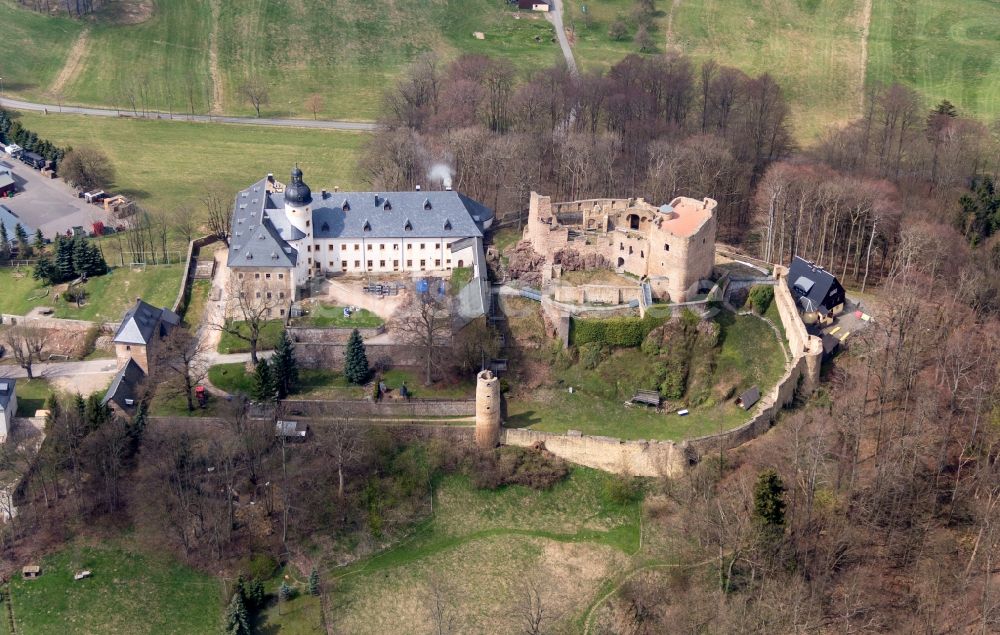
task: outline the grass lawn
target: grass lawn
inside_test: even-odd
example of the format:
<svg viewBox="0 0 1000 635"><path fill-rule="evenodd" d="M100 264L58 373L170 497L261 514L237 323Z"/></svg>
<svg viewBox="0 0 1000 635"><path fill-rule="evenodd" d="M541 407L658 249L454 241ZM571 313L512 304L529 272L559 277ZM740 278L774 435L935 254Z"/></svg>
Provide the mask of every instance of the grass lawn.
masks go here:
<svg viewBox="0 0 1000 635"><path fill-rule="evenodd" d="M623 403L629 399L637 388L651 388L647 384L651 360L638 349L620 349L593 370L586 370L578 363L558 373L559 386L540 389L531 394L508 400L505 425L561 433L573 428L587 434L636 439L681 440L715 433L740 426L749 416L730 400L717 403L711 401L689 408L690 414L681 418L676 412L684 404L670 403L662 414L640 406L625 407ZM764 392L778 380L784 371L785 359L783 349L770 327L756 316L738 316L724 311L717 318L722 329L713 377L719 381L738 381L738 391L757 384ZM575 389L572 394L567 391L571 385Z"/></svg>
<svg viewBox="0 0 1000 635"><path fill-rule="evenodd" d="M887 83L899 81L916 89L924 95L926 107L930 107L944 99L951 101L962 114L991 119L1000 114L1000 6L995 0L967 0L960 2L945 0L881 0L873 3L869 48L868 81Z"/></svg>
<svg viewBox="0 0 1000 635"><path fill-rule="evenodd" d="M179 634L217 632L222 610L221 585L213 578L166 559L132 552L116 547L70 546L44 559L41 563L43 574L38 580L25 581L18 575L12 576L10 588L18 632L40 635L61 635L72 632L79 633ZM93 577L77 582L73 580L74 572L92 570Z"/></svg>
<svg viewBox="0 0 1000 635"><path fill-rule="evenodd" d="M449 283L449 288L451 295L457 295L461 290L463 288L472 281L474 273L473 267L457 267L452 270L451 277Z"/></svg>
<svg viewBox="0 0 1000 635"><path fill-rule="evenodd" d="M444 477L435 493L434 516L409 539L387 551L345 568L328 571L326 580L337 585L330 597L338 631L370 633L378 632L425 631L430 627L425 598L433 581L441 588L460 632L511 632L519 623L509 618L528 578L541 580L562 621L578 613L604 579L639 548L639 502L615 503L607 494L615 476L575 466L568 478L548 491L541 492L518 486L506 487L493 491L475 489L464 476Z"/></svg>
<svg viewBox="0 0 1000 635"><path fill-rule="evenodd" d="M633 39L637 28L630 15L635 4L632 0L564 0L564 24L574 37L572 46L578 65L583 71L596 70L606 70L629 54L638 53L638 48ZM664 52L666 41L665 32L670 1L661 0L656 3L658 9L653 19L653 26L649 31L658 52ZM608 34L610 26L621 17L627 26L627 35L619 41L612 40ZM586 15L582 12L585 5Z"/></svg>
<svg viewBox="0 0 1000 635"><path fill-rule="evenodd" d="M772 2L748 2L744 0L685 0L676 4L673 26L673 42L698 62L713 58L721 64L737 67L750 74L771 73L783 88L791 101L795 137L804 142L812 142L831 124L845 122L860 115L860 99L864 73L860 53L863 0L776 0ZM941 48L951 46L947 38L942 38Z"/></svg>
<svg viewBox="0 0 1000 635"><path fill-rule="evenodd" d="M405 383L411 397L423 399L452 399L475 398L475 384L471 379L455 383L440 381L425 387L422 369L404 368L394 368L383 373L382 380L392 391L397 391Z"/></svg>
<svg viewBox="0 0 1000 635"><path fill-rule="evenodd" d="M365 309L360 309L354 312L348 317L344 317L344 306L320 304L314 304L309 307L307 317L293 319L293 323L297 326L306 326L320 328L336 327L349 328L373 328L384 324L384 320L377 315Z"/></svg>
<svg viewBox="0 0 1000 635"><path fill-rule="evenodd" d="M183 316L184 322L190 327L199 324L203 316L212 284L212 280L195 280L191 289L191 294L186 311Z"/></svg>
<svg viewBox="0 0 1000 635"><path fill-rule="evenodd" d="M5 54L0 69L6 95L13 93L37 97L45 91L58 74L65 62L70 49L83 27L82 23L64 17L47 17L40 13L19 7L11 0L2 0L0 4L0 22L3 26Z"/></svg>
<svg viewBox="0 0 1000 635"><path fill-rule="evenodd" d="M44 409L47 401L54 391L47 380L37 377L30 380L23 378L16 379L16 393L18 404L17 417L32 417L37 410Z"/></svg>
<svg viewBox="0 0 1000 635"><path fill-rule="evenodd" d="M323 632L322 621L322 608L320 598L308 594L308 579L299 579L291 568L282 569L272 578L265 582L265 591L269 596L266 606L258 613L254 627L254 633L280 633L280 635L309 635ZM287 582L296 593L290 600L279 603L279 587L285 576L289 576Z"/></svg>
<svg viewBox="0 0 1000 635"><path fill-rule="evenodd" d="M195 398L195 408L192 412L187 409L187 402L184 395L167 396L157 392L150 404L150 414L154 416L193 417L212 417L219 416L222 403L219 397L210 394L205 409L199 407Z"/></svg>
<svg viewBox="0 0 1000 635"><path fill-rule="evenodd" d="M200 199L205 188L219 188L227 197L270 172L285 178L295 162L299 163L314 189L338 185L345 189L362 186L356 162L360 146L368 137L363 133L192 123L175 121L137 120L21 112L19 119L24 126L60 145L95 147L108 155L116 171L114 190L134 197L148 208L161 211L186 210L202 220L205 212Z"/></svg>
<svg viewBox="0 0 1000 635"><path fill-rule="evenodd" d="M89 295L83 307L77 309L74 303L64 301L61 297L53 301L44 284L31 278L30 270L22 277L18 278L12 269L0 269L0 288L4 289L4 293L0 293L0 312L21 315L38 306L49 306L55 309L54 317L76 319L100 322L119 322L126 309L139 297L157 307L171 307L179 290L183 268L180 264L159 266L149 266L143 271L136 271L130 268L114 268L106 275L90 279L85 285Z"/></svg>
<svg viewBox="0 0 1000 635"><path fill-rule="evenodd" d="M284 327L284 322L280 320L266 321L262 326L258 341L258 351L273 350L276 346ZM222 331L217 351L222 354L245 353L250 351L249 342L229 332ZM238 330L245 334L249 333L245 323L239 322Z"/></svg>

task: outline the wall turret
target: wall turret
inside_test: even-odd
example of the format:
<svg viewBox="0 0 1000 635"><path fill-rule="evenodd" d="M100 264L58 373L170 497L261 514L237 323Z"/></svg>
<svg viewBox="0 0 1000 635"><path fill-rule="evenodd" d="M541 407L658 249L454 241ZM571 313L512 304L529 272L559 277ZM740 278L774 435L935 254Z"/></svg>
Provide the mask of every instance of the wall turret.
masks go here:
<svg viewBox="0 0 1000 635"><path fill-rule="evenodd" d="M477 376L476 399L475 432L476 445L481 449L486 450L495 448L499 442L501 421L499 380L490 370L483 370Z"/></svg>

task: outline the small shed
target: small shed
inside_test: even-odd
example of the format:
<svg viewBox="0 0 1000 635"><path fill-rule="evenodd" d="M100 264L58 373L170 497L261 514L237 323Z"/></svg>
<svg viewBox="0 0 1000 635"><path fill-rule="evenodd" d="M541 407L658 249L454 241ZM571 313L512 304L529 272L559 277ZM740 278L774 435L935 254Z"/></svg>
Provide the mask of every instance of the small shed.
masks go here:
<svg viewBox="0 0 1000 635"><path fill-rule="evenodd" d="M0 168L0 197L11 195L16 191L16 183L10 170L5 168Z"/></svg>
<svg viewBox="0 0 1000 635"><path fill-rule="evenodd" d="M275 425L275 437L283 438L293 440L303 440L307 437L309 430L309 425L302 422L292 421L286 421L278 420Z"/></svg>
<svg viewBox="0 0 1000 635"><path fill-rule="evenodd" d="M26 151L21 153L18 158L24 163L38 170L39 170L45 167L47 162L42 156L36 153Z"/></svg>
<svg viewBox="0 0 1000 635"><path fill-rule="evenodd" d="M37 565L29 565L22 568L22 575L23 579L28 580L33 580L38 578L41 574L41 567Z"/></svg>
<svg viewBox="0 0 1000 635"><path fill-rule="evenodd" d="M759 387L753 386L740 395L737 400L737 405L743 409L748 410L754 406L759 400L761 395Z"/></svg>

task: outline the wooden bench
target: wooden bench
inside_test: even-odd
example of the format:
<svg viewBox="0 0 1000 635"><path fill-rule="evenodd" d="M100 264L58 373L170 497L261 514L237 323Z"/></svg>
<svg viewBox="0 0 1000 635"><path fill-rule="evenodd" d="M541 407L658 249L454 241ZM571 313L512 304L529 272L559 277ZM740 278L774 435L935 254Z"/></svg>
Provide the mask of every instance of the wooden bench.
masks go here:
<svg viewBox="0 0 1000 635"><path fill-rule="evenodd" d="M661 399L658 391L645 390L637 390L631 401L633 403L640 403L659 408Z"/></svg>

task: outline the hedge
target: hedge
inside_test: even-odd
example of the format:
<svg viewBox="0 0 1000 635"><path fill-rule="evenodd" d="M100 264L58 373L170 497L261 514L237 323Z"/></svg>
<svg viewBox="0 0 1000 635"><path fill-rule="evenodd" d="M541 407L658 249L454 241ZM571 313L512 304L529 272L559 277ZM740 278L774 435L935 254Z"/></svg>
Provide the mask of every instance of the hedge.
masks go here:
<svg viewBox="0 0 1000 635"><path fill-rule="evenodd" d="M570 341L572 345L577 346L593 342L602 345L620 347L635 347L640 346L645 338L651 331L664 322L665 318L648 315L644 318L626 317L620 317L604 319L581 319L573 318L571 324Z"/></svg>

